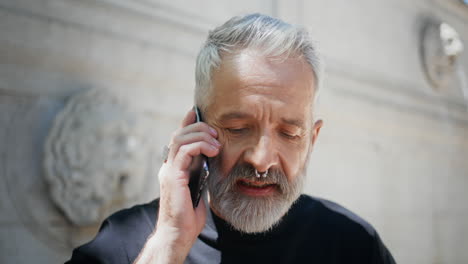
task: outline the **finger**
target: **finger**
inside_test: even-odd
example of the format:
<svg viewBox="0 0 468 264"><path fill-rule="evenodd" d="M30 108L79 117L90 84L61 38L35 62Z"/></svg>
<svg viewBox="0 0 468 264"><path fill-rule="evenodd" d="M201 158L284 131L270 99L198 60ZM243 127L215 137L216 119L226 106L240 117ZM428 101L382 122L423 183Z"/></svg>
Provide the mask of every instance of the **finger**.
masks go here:
<svg viewBox="0 0 468 264"><path fill-rule="evenodd" d="M198 122L196 123L190 124L184 127L179 129L177 134L176 135L192 133L193 132L205 132L212 135L213 137L217 137L218 134L216 130L212 127L207 124L208 123L202 122Z"/></svg>
<svg viewBox="0 0 468 264"><path fill-rule="evenodd" d="M219 148L216 147L208 143L203 141L198 141L200 142L195 142L190 144L184 145L180 147L178 152L173 161L173 166L180 169L184 171L188 169L193 157L198 155L203 154L208 157L212 157L216 156L219 152Z"/></svg>
<svg viewBox="0 0 468 264"><path fill-rule="evenodd" d="M180 146L184 144L184 138L187 138L187 134L194 133L203 132L211 135L216 138L217 137L217 133L215 129L209 126L203 122L196 123L177 129L172 135L171 140L169 146L169 152L167 158L167 162L173 159L177 153ZM217 141L213 142L215 146L219 146ZM207 140L208 143L212 140ZM187 142L190 143L192 142Z"/></svg>
<svg viewBox="0 0 468 264"><path fill-rule="evenodd" d="M182 134L178 135L174 140L174 144L183 145L192 143L198 141L204 141L211 144L215 146L219 146L221 145L218 140L215 139L211 134L204 132L191 132L193 133Z"/></svg>
<svg viewBox="0 0 468 264"><path fill-rule="evenodd" d="M180 146L193 143L196 142L203 141L216 147L219 148L221 145L218 140L215 139L212 135L205 132L192 132L194 133L185 134L181 134L177 136L176 137L171 145L171 151L168 156L168 160L170 159L172 160L177 154Z"/></svg>
<svg viewBox="0 0 468 264"><path fill-rule="evenodd" d="M181 128L184 127L185 127L195 122L196 120L196 115L194 110L192 108L185 116L181 124Z"/></svg>

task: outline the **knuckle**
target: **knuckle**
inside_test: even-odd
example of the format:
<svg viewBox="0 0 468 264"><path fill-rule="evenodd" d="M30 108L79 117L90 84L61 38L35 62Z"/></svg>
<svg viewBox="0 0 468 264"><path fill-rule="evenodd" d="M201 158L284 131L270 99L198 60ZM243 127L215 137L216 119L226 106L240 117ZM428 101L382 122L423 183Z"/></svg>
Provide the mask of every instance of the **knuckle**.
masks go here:
<svg viewBox="0 0 468 264"><path fill-rule="evenodd" d="M211 135L207 134L209 133L203 132L201 136L201 139L206 141L207 142L211 142L212 138Z"/></svg>
<svg viewBox="0 0 468 264"><path fill-rule="evenodd" d="M199 141L201 142L197 142L197 148L201 149L205 149L206 148L208 144L204 141Z"/></svg>
<svg viewBox="0 0 468 264"><path fill-rule="evenodd" d="M213 147L213 146L205 142L203 142L202 146L201 144L201 149L207 154L208 154L212 153L216 151Z"/></svg>
<svg viewBox="0 0 468 264"><path fill-rule="evenodd" d="M181 147L180 145L179 151L181 154L186 155L189 151L189 145L182 145Z"/></svg>
<svg viewBox="0 0 468 264"><path fill-rule="evenodd" d="M207 131L208 127L208 125L206 123L202 122L197 122L199 123L195 123L194 126L196 126L197 130L202 131Z"/></svg>
<svg viewBox="0 0 468 264"><path fill-rule="evenodd" d="M180 129L178 129L174 131L171 133L171 138L174 139L180 134Z"/></svg>
<svg viewBox="0 0 468 264"><path fill-rule="evenodd" d="M158 174L158 178L160 181L160 183L164 182L164 181L167 177L167 166L163 165L160 170Z"/></svg>
<svg viewBox="0 0 468 264"><path fill-rule="evenodd" d="M172 141L173 144L177 144L177 143L181 142L182 136L179 134L177 134L173 136Z"/></svg>
<svg viewBox="0 0 468 264"><path fill-rule="evenodd" d="M203 122L200 123L202 129L206 132L210 131L209 130L209 128L208 124L207 124Z"/></svg>

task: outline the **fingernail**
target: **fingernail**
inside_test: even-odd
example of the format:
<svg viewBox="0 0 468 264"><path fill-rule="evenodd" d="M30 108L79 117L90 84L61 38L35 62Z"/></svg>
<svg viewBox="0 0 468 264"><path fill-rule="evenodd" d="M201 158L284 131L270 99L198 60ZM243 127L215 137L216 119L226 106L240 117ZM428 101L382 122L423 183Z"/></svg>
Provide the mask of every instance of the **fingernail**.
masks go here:
<svg viewBox="0 0 468 264"><path fill-rule="evenodd" d="M211 134L214 136L217 136L217 131L213 128L210 127L209 129Z"/></svg>
<svg viewBox="0 0 468 264"><path fill-rule="evenodd" d="M210 145L211 148L215 150L218 150L218 147L213 145Z"/></svg>
<svg viewBox="0 0 468 264"><path fill-rule="evenodd" d="M215 145L219 147L220 146L222 145L218 142L220 141L217 141L217 140L213 138L212 141Z"/></svg>

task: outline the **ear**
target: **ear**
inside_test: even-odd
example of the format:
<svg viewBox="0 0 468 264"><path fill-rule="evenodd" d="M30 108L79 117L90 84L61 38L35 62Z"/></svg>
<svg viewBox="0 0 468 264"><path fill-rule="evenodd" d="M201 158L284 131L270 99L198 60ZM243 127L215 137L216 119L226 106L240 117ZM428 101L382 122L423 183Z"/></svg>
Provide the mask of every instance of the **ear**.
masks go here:
<svg viewBox="0 0 468 264"><path fill-rule="evenodd" d="M311 139L311 145L313 146L315 143L318 137L320 130L323 125L323 121L320 119L314 123L312 130Z"/></svg>

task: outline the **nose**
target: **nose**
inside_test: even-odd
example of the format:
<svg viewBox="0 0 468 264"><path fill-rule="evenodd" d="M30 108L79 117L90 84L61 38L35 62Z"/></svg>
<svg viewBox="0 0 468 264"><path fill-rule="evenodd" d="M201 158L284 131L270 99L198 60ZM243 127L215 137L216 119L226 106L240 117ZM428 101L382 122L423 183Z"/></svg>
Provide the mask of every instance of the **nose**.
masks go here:
<svg viewBox="0 0 468 264"><path fill-rule="evenodd" d="M274 166L278 165L278 154L273 141L270 135L265 133L260 135L254 144L248 148L246 150L244 154L244 160L252 165L259 173L267 171L270 168Z"/></svg>

